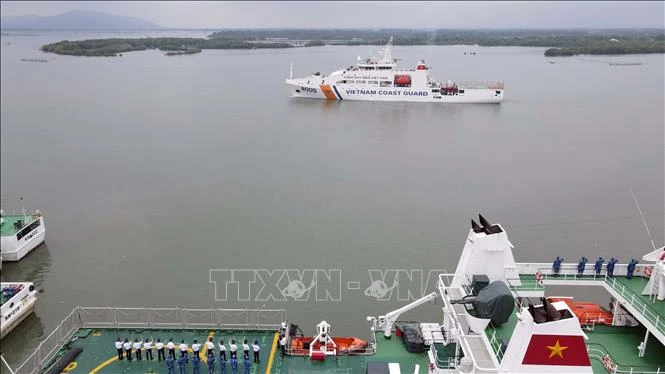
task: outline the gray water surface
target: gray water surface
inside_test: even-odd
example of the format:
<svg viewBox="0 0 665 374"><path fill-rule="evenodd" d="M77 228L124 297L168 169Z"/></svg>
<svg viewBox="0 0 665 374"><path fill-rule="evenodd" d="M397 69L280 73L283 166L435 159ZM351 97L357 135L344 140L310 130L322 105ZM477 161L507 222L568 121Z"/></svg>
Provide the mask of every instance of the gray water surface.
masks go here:
<svg viewBox="0 0 665 374"><path fill-rule="evenodd" d="M664 55L602 56L549 59L543 56L544 48L441 46L395 47L393 53L407 67L424 57L438 80L505 80L506 100L500 105L458 105L320 101L290 98L284 82L293 60L295 76L341 69L376 47L323 47L281 50L207 50L197 55L169 57L158 51L131 52L117 58L89 58L44 54L37 49L46 42L136 34L52 33L1 35L1 186L3 210L20 210L19 195L28 209L41 209L47 222L47 243L18 263L3 263L2 281L35 281L41 292L35 314L2 341L3 353L12 364L26 356L76 305L214 308L284 308L305 333L313 333L315 323L326 318L336 334L359 335L367 315L383 314L406 303L393 297L380 301L363 293L370 284L369 269L454 269L470 226L470 219L481 213L507 230L517 261L549 262L559 254L568 261L614 255L623 262L651 251L651 244L628 189L633 188L657 246L664 243ZM340 269L342 301L215 301L210 269ZM407 319L440 318L439 304L403 316ZM156 32L162 36L205 36L207 32ZM642 62L641 66L610 66L607 62ZM20 62L21 58L47 58L49 63ZM346 282L358 282L360 290L349 290Z"/></svg>

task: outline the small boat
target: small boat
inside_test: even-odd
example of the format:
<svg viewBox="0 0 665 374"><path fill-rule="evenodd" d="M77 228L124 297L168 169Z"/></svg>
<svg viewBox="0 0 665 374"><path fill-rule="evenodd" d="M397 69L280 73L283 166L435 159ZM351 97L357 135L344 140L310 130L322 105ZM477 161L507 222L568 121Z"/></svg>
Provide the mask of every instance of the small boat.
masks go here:
<svg viewBox="0 0 665 374"><path fill-rule="evenodd" d="M0 296L1 321L0 328L0 339L4 338L7 334L29 315L33 312L37 297L37 292L33 283L29 282L3 282L1 284L2 292Z"/></svg>
<svg viewBox="0 0 665 374"><path fill-rule="evenodd" d="M15 214L5 215L4 211L0 209L0 232L1 236L0 247L0 252L2 256L2 261L18 261L39 245L45 241L45 228L44 219L40 211L36 210L28 215L24 210L22 214Z"/></svg>

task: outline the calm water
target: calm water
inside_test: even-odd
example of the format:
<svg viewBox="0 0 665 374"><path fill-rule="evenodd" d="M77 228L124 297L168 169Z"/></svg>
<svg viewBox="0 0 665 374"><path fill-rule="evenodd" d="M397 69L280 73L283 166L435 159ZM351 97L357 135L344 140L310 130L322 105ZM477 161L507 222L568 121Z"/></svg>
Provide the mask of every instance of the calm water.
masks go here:
<svg viewBox="0 0 665 374"><path fill-rule="evenodd" d="M357 334L367 315L383 314L405 303L394 298L379 301L362 293L370 284L369 269L454 269L472 219L479 213L504 225L514 246L516 261L549 261L558 254L573 262L579 257L617 256L624 261L650 251L650 242L628 189L633 187L657 246L664 243L664 55L604 56L551 59L543 57L544 48L394 47L394 53L407 66L424 57L438 79L506 81L506 99L502 105L453 105L307 101L291 99L283 82L294 60L294 76L337 70L377 47L322 47L290 50L208 51L192 56L166 57L159 51L131 52L120 58L83 58L43 54L36 49L45 42L112 36L108 34L45 33L1 36L1 185L3 210L20 210L19 195L28 209L41 209L48 227L47 242L19 263L4 263L2 280L35 281L42 290L35 313L2 342L3 352L12 364L27 354L74 306L245 307L288 308L289 317L310 334L319 320L327 319L337 334ZM341 302L308 301L216 302L209 269L341 269ZM407 318L439 317L438 306L403 315ZM204 36L208 32L172 32L159 35ZM642 66L608 66L609 62L642 62ZM48 63L21 62L20 58L48 58ZM349 290L348 282L359 282L360 290Z"/></svg>

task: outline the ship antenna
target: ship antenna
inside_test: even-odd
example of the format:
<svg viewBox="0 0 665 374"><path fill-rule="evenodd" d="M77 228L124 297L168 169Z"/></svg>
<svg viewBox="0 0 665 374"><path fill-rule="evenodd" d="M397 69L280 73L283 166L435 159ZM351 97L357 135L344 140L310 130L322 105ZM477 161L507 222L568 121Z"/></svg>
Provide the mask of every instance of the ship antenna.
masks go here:
<svg viewBox="0 0 665 374"><path fill-rule="evenodd" d="M630 190L632 197L636 205L644 224L647 233L651 242L653 249L656 250L656 247L652 238L648 227L645 218L637 201L634 193L631 187Z"/></svg>
<svg viewBox="0 0 665 374"><path fill-rule="evenodd" d="M27 221L26 211L23 205L23 198L24 197L20 196L20 199L22 211L24 216L24 220Z"/></svg>

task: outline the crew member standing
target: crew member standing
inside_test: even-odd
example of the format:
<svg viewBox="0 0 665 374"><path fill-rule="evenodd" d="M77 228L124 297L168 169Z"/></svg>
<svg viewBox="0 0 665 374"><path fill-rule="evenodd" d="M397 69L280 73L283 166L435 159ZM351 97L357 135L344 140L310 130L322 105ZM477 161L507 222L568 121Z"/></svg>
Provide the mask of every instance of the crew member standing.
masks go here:
<svg viewBox="0 0 665 374"><path fill-rule="evenodd" d="M146 355L146 360L153 360L152 349L152 342L149 340L151 339L146 339L146 342L144 343L144 347Z"/></svg>
<svg viewBox="0 0 665 374"><path fill-rule="evenodd" d="M126 338L124 343L123 346L127 360L131 362L132 360L131 350L132 344L128 341L130 340Z"/></svg>
<svg viewBox="0 0 665 374"><path fill-rule="evenodd" d="M225 362L227 358L226 355L226 348L224 344L224 340L220 339L219 345L220 353L220 359L221 357L224 361L222 362Z"/></svg>
<svg viewBox="0 0 665 374"><path fill-rule="evenodd" d="M243 356L245 356L249 357L250 348L248 344L248 340L246 339L244 339L243 344Z"/></svg>
<svg viewBox="0 0 665 374"><path fill-rule="evenodd" d="M196 359L200 359L199 353L201 345L201 344L198 343L197 339L194 339L192 346L193 354Z"/></svg>
<svg viewBox="0 0 665 374"><path fill-rule="evenodd" d="M169 356L173 358L174 360L176 359L175 350L175 345L172 340L174 339L170 338L167 344L167 348L169 351Z"/></svg>
<svg viewBox="0 0 665 374"><path fill-rule="evenodd" d="M164 348L164 344L162 343L160 338L158 338L156 343L156 347L158 351L158 361L165 359Z"/></svg>
<svg viewBox="0 0 665 374"><path fill-rule="evenodd" d="M185 374L186 372L185 366L187 359L183 356L182 355L178 358L177 362L179 369L179 373L181 374Z"/></svg>
<svg viewBox="0 0 665 374"><path fill-rule="evenodd" d="M175 368L174 361L171 355L169 355L169 356L166 360L167 370L168 368L168 374L175 374Z"/></svg>
<svg viewBox="0 0 665 374"><path fill-rule="evenodd" d="M188 347L184 340L185 339L183 339L180 344L179 347L181 353L181 357L184 357L187 361L188 363L188 355L187 353Z"/></svg>
<svg viewBox="0 0 665 374"><path fill-rule="evenodd" d="M254 355L254 363L259 363L260 361L259 355L260 349L260 347L257 340L255 340L252 346Z"/></svg>
<svg viewBox="0 0 665 374"><path fill-rule="evenodd" d="M250 360L249 359L249 355L245 354L243 358L244 373L246 374L250 374L251 372L251 366L252 364Z"/></svg>
<svg viewBox="0 0 665 374"><path fill-rule="evenodd" d="M280 345L282 357L284 357L286 348L287 340L286 335L283 335L281 339L280 340Z"/></svg>
<svg viewBox="0 0 665 374"><path fill-rule="evenodd" d="M138 337L137 339L136 337L133 347L134 351L135 349L136 359L138 360L142 360L141 350L142 346L142 341L139 341Z"/></svg>
<svg viewBox="0 0 665 374"><path fill-rule="evenodd" d="M208 374L215 374L215 365L214 367L215 361L215 356L214 352L210 351L207 356Z"/></svg>
<svg viewBox="0 0 665 374"><path fill-rule="evenodd" d="M207 350L208 354L211 353L215 354L214 353L214 346L215 346L213 341L213 337L209 337L208 341L206 343Z"/></svg>
<svg viewBox="0 0 665 374"><path fill-rule="evenodd" d="M119 360L123 360L123 344L120 338L117 338L116 342L115 343L115 347L117 351L118 357Z"/></svg>
<svg viewBox="0 0 665 374"><path fill-rule="evenodd" d="M230 351L231 359L236 358L237 361L237 349L238 349L234 339L231 342L230 347Z"/></svg>

